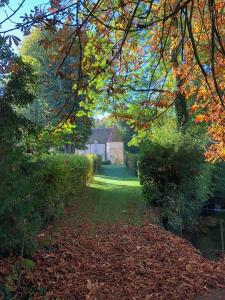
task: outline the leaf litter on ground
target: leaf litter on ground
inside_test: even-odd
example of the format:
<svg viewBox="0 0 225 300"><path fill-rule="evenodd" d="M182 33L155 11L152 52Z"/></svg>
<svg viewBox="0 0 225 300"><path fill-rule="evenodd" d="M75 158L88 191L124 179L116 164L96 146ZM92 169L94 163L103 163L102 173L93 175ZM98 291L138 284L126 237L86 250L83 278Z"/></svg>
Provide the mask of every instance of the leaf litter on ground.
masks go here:
<svg viewBox="0 0 225 300"><path fill-rule="evenodd" d="M23 295L30 295L34 299L114 299L174 300L179 299L185 300L192 299L200 293L206 293L208 289L225 287L225 261L210 261L202 257L194 247L187 241L164 230L156 225L145 222L138 226L123 224L99 225L93 229L94 224L81 224L78 229L65 223L59 232L55 233L51 245L36 252L33 258L36 266L35 271L23 274L18 299L22 299ZM4 284L4 279L11 269L14 258L10 257L0 261L0 283ZM50 233L46 232L39 238L43 238Z"/></svg>

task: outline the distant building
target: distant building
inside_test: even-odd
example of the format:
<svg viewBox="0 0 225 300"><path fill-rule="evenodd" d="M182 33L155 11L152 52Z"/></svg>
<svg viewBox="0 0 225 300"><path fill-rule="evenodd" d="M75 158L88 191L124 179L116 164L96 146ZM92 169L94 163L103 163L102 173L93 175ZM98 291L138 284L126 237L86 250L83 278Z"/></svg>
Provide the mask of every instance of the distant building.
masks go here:
<svg viewBox="0 0 225 300"><path fill-rule="evenodd" d="M102 156L102 161L106 161L110 160L112 164L124 164L124 145L121 134L117 127L113 126L112 128L95 128L92 130L92 134L89 139L86 145L87 149L83 150L76 150L76 153L81 154L97 154Z"/></svg>

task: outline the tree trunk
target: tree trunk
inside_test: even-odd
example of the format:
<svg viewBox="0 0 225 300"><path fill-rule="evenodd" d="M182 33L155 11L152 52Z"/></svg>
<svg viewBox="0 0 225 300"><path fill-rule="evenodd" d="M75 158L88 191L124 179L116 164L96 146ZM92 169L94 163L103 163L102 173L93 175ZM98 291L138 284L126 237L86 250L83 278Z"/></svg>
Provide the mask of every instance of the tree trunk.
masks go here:
<svg viewBox="0 0 225 300"><path fill-rule="evenodd" d="M176 93L174 101L175 108L177 119L177 125L179 130L185 130L185 128L188 122L188 113L185 96L182 92L181 89L183 84L183 80L180 77L177 72L179 67L178 54L179 48L178 50L179 45L178 40L178 19L176 16L172 18L172 37L171 58L171 65L173 70L175 74L176 84Z"/></svg>

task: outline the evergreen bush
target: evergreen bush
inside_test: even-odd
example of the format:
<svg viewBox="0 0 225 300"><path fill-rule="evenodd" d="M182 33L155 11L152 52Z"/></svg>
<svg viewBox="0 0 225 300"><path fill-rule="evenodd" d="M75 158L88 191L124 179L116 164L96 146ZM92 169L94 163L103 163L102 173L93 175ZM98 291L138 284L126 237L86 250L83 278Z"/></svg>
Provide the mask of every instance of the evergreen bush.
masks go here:
<svg viewBox="0 0 225 300"><path fill-rule="evenodd" d="M36 162L36 170L34 174L34 183L36 191L35 196L37 199L35 208L45 220L50 220L61 213L64 206L70 201L79 196L79 195L91 180L94 172L93 158L90 156L79 156L71 154L60 154L46 155L48 154L40 156L42 157Z"/></svg>
<svg viewBox="0 0 225 300"><path fill-rule="evenodd" d="M219 162L215 164L213 170L213 174L212 178L214 191L213 192L213 197L218 200L225 205L225 162Z"/></svg>
<svg viewBox="0 0 225 300"><path fill-rule="evenodd" d="M111 165L111 160L105 160L107 161L103 161L102 164L103 165Z"/></svg>
<svg viewBox="0 0 225 300"><path fill-rule="evenodd" d="M184 230L191 231L198 218L200 212L204 204L209 198L212 193L211 166L204 162L203 152L204 152L201 142L197 139L192 137L189 133L184 134L173 131L167 131L163 128L154 135L152 140L147 142L142 148L140 161L138 165L140 181L143 186L143 192L148 204L158 208L162 217L162 222L166 228L176 233L180 233Z"/></svg>
<svg viewBox="0 0 225 300"><path fill-rule="evenodd" d="M137 174L137 165L139 158L139 154L135 153L126 152L125 155L125 165L130 169L136 174Z"/></svg>
<svg viewBox="0 0 225 300"><path fill-rule="evenodd" d="M92 156L78 156L71 154L57 154L53 155L44 155L32 162L23 160L14 172L9 178L7 182L5 180L0 182L0 187L2 192L0 196L0 253L4 253L15 252L19 253L24 242L25 244L25 250L27 253L31 252L35 243L35 236L45 223L61 215L65 206L68 202L76 199L92 179L94 171L94 161Z"/></svg>
<svg viewBox="0 0 225 300"><path fill-rule="evenodd" d="M93 158L94 168L94 173L98 173L101 169L102 165L102 156L100 155L95 154L91 154L87 156L91 156Z"/></svg>

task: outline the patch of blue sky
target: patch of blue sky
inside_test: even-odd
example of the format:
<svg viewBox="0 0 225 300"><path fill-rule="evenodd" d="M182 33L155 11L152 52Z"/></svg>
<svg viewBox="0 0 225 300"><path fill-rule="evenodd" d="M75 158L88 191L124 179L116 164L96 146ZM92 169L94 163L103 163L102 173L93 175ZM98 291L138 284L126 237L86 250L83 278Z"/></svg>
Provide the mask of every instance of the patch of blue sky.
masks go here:
<svg viewBox="0 0 225 300"><path fill-rule="evenodd" d="M15 12L22 2L22 0L18 1L14 0L9 1L9 5L2 7L0 7L0 31L1 33L6 31L5 35L10 34L10 35L14 35L21 39L22 40L24 36L20 29L16 29L16 24L23 22L22 16L26 14L30 14L31 10L33 10L35 6L43 6L48 4L48 0L25 0L23 4L18 11L14 14L13 13L14 10ZM14 45L13 46L13 47L16 52L18 51L18 47ZM7 20L6 19L13 14L13 16Z"/></svg>

